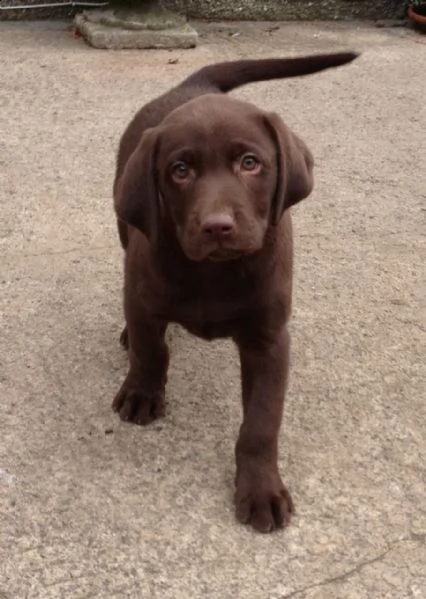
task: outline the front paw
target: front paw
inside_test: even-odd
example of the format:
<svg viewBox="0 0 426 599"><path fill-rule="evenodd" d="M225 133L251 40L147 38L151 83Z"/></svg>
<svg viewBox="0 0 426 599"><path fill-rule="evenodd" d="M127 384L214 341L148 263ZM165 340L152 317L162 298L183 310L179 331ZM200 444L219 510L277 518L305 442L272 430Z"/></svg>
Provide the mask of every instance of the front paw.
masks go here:
<svg viewBox="0 0 426 599"><path fill-rule="evenodd" d="M261 533L267 533L287 525L294 510L293 503L290 494L284 486L277 471L268 467L260 465L256 467L241 468L236 481L235 504L237 520L245 524L249 524Z"/></svg>
<svg viewBox="0 0 426 599"><path fill-rule="evenodd" d="M142 388L132 385L125 381L114 399L112 406L113 410L119 413L121 420L140 425L145 425L150 423L154 420L165 415L165 393L164 389L155 393L146 393Z"/></svg>

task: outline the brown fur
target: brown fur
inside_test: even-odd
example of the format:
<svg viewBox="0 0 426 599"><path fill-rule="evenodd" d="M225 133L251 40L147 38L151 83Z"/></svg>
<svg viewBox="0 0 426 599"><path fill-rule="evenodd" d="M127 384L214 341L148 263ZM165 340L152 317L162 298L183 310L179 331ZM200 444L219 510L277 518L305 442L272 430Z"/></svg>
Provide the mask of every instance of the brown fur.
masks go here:
<svg viewBox="0 0 426 599"><path fill-rule="evenodd" d="M127 328L123 331L122 342L128 349L130 366L128 374L113 403L121 418L139 424L145 424L164 414L164 398L168 361L165 333L168 322L177 322L193 334L208 340L229 337L235 341L240 355L244 417L236 447L236 514L239 520L266 532L286 524L292 511L292 501L280 478L277 462L278 438L288 374L289 336L286 327L291 309L292 269L292 239L289 207L308 196L312 188L313 159L306 145L288 129L277 115L267 113L251 105L219 94L251 81L304 74L348 62L357 56L349 53L315 57L225 63L204 68L167 94L143 108L129 125L121 140L114 189L114 198L121 242L125 250L124 308Z"/></svg>

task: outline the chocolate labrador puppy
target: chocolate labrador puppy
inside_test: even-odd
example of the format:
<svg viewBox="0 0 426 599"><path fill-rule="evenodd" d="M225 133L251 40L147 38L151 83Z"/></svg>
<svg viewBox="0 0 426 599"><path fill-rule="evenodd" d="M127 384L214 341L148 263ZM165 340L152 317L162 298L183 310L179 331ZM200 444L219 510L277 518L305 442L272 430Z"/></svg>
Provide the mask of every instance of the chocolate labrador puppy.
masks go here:
<svg viewBox="0 0 426 599"><path fill-rule="evenodd" d="M164 398L169 356L165 338L167 323L176 322L203 339L232 338L238 347L241 364L243 421L236 447L236 515L241 522L250 524L259 531L267 532L286 524L293 509L290 495L281 481L277 463L278 441L289 363L289 337L286 325L290 315L292 286L292 234L289 208L310 194L313 184L313 159L306 145L288 129L278 116L222 94L249 82L303 75L352 61L357 55L352 52L289 59L244 60L207 66L161 97L148 104L137 113L121 139L114 188L114 200L121 242L125 252L124 306L126 323L121 339L128 350L130 366L128 374L113 402L113 407L123 420L143 425L164 414Z"/></svg>

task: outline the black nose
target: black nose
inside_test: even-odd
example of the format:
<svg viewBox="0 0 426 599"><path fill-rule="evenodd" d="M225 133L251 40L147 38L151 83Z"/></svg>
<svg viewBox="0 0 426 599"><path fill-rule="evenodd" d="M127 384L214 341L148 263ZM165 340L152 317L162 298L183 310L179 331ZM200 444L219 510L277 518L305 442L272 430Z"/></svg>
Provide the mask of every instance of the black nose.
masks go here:
<svg viewBox="0 0 426 599"><path fill-rule="evenodd" d="M218 213L207 217L202 224L201 229L203 233L206 237L225 237L230 235L234 229L235 223L231 215L222 213Z"/></svg>

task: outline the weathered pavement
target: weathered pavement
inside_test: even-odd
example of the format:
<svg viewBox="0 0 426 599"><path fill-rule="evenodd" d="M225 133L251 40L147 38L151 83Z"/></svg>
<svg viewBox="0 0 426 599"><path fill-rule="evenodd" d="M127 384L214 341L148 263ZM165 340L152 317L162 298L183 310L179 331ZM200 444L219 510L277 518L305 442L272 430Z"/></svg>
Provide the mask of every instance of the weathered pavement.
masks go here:
<svg viewBox="0 0 426 599"><path fill-rule="evenodd" d="M0 23L1 364L0 483L0 597L5 599L66 598L257 599L399 599L424 597L426 553L424 305L425 125L426 39L404 30L376 29L367 25L297 24L266 32L268 25L199 26L203 38L197 50L108 53L91 49L70 34L65 23ZM204 344L174 327L170 331L172 354L166 419L145 429L121 423L109 406L126 370L126 357L120 348L122 263L111 204L114 157L120 133L136 109L205 63L245 56L284 55L346 48L364 51L353 65L302 79L253 85L234 94L279 113L308 143L316 157L316 187L313 196L294 210L296 257L292 374L281 440L281 470L296 502L297 515L287 530L265 537L235 522L232 505L234 443L240 420L238 361L231 343Z"/></svg>

